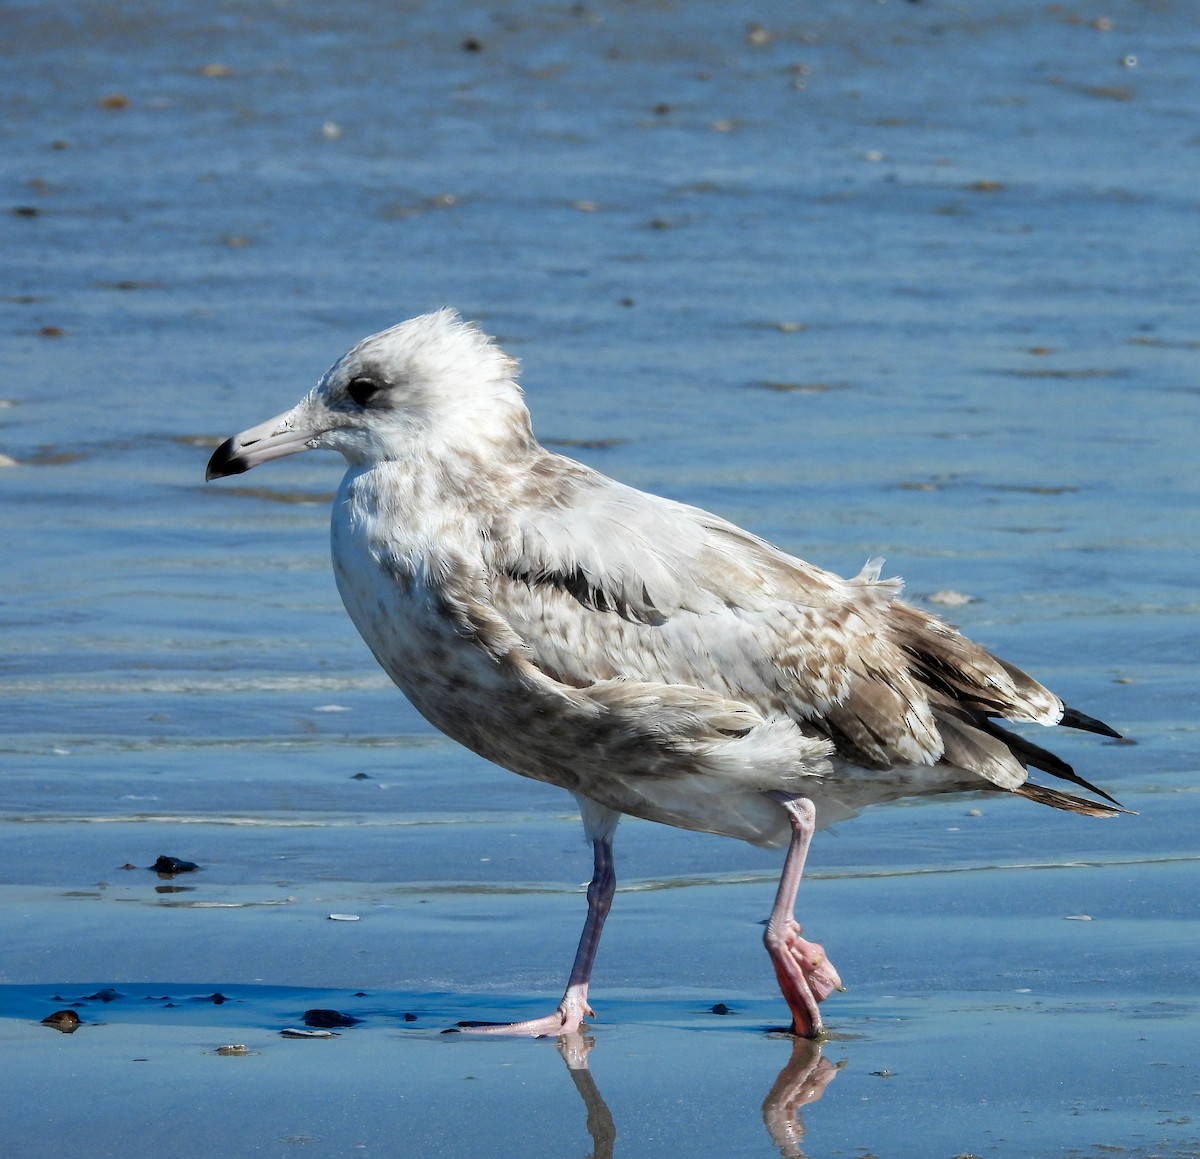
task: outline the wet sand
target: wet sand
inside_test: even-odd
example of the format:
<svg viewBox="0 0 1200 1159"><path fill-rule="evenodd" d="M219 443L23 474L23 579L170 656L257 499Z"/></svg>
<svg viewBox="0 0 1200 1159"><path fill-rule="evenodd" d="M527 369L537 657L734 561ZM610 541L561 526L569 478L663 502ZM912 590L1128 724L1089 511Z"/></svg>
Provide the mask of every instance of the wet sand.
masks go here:
<svg viewBox="0 0 1200 1159"><path fill-rule="evenodd" d="M440 1032L458 1021L538 1014L556 995L551 959L561 960L583 900L566 893L444 890L307 888L283 904L261 888L202 890L183 908L146 898L147 887L120 886L102 898L64 898L59 890L6 891L5 910L30 910L42 935L41 957L72 981L1 987L0 1036L12 1067L5 1127L22 1139L22 1155L151 1155L182 1139L186 1153L276 1154L302 1142L322 1153L511 1154L771 1154L772 1129L783 1154L1190 1155L1188 1109L1195 1097L1195 906L1178 904L1186 876L1178 862L825 879L805 888L811 930L834 934L849 992L829 1000L826 1087L818 1102L792 1107L815 1059L774 1028L783 1012L754 939L770 883L725 881L622 893L603 960L598 1016L584 1042L478 1040ZM282 1037L313 1008L338 1010L362 1021L317 1041ZM69 1037L38 1024L51 1009L75 1008L83 1024ZM332 922L326 914L353 901L360 922ZM16 957L35 954L36 939L17 934ZM789 1150L780 1125L795 1123L796 1148ZM596 1093L578 1091L581 1063ZM662 943L672 933L685 941L669 954ZM229 1045L245 1046L245 1056L216 1053ZM609 1117L617 1144L604 1150Z"/></svg>
<svg viewBox="0 0 1200 1159"><path fill-rule="evenodd" d="M1011 805L959 802L874 813L826 837L849 863L817 870L802 892L807 930L826 941L850 989L826 1003L831 1035L816 1058L778 1031L786 1016L758 941L773 887L771 866L699 873L727 844L634 823L621 835L633 879L621 890L599 963L595 1021L584 1042L479 1040L441 1032L462 1020L533 1016L555 1002L583 908L581 888L512 876L550 853L583 869L586 855L570 819L477 823L469 847L505 867L467 882L469 854L416 827L377 845L423 861L426 879L352 881L319 872L324 843L285 827L197 823L188 852L209 845L218 864L165 879L145 868L119 870L88 890L36 883L0 890L6 921L6 975L20 983L0 986L0 1038L13 1066L5 1121L28 1155L150 1155L182 1137L188 1153L277 1154L301 1143L322 1153L486 1154L772 1154L973 1154L1190 1155L1195 1085L1197 911L1194 855L1175 851L1169 830L1157 852L1079 846L1075 865L1034 857L1046 834L1022 832ZM79 824L85 860L102 861L106 850L166 838L170 823ZM906 871L867 863L880 838L903 825L929 860ZM334 1010L361 1020L318 1041L285 1038L310 1009ZM371 832L339 832L343 861L376 851ZM39 1022L61 1009L76 1010L83 1024L69 1037ZM992 857L997 839L1024 847L1026 863ZM56 832L25 847L51 857L63 838ZM679 870L673 877L638 877L651 862ZM537 846L513 856L509 830ZM1145 817L1163 799L1144 798Z"/></svg>

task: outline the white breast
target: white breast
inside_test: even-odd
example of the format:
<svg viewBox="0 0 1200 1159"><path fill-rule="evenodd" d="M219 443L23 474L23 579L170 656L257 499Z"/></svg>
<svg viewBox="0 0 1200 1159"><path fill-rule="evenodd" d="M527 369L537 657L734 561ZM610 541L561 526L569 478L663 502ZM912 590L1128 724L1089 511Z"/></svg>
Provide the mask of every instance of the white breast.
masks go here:
<svg viewBox="0 0 1200 1159"><path fill-rule="evenodd" d="M380 508L380 490L370 471L350 471L344 479L332 512L331 541L335 580L348 614L380 665L423 716L444 733L478 751L478 722L511 679L447 611L440 589L447 564L446 534L408 525L396 508L396 495L389 489L387 509ZM458 524L457 554L461 555L469 543L464 519ZM494 760L500 754L482 753Z"/></svg>

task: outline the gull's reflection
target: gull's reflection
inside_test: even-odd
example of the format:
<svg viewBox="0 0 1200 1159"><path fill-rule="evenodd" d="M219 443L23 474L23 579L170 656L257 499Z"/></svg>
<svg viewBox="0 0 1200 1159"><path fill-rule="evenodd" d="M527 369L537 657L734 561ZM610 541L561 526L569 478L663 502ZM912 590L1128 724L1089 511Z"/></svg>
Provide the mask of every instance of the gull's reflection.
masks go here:
<svg viewBox="0 0 1200 1159"><path fill-rule="evenodd" d="M598 1089L588 1067L587 1056L595 1044L595 1040L576 1031L570 1034L559 1037L557 1041L559 1052L567 1066L573 1082L583 1101L587 1111L587 1129L593 1144L592 1159L612 1159L616 1130L610 1110Z"/></svg>
<svg viewBox="0 0 1200 1159"><path fill-rule="evenodd" d="M793 1038L791 1057L779 1074L762 1105L763 1121L774 1144L785 1159L805 1159L799 1145L805 1134L803 1121L798 1112L800 1107L819 1100L839 1069L822 1055L821 1044L812 1040Z"/></svg>
<svg viewBox="0 0 1200 1159"><path fill-rule="evenodd" d="M762 1118L772 1141L784 1159L807 1159L799 1146L806 1132L798 1109L820 1099L839 1068L823 1057L820 1043L798 1038L792 1040L790 1058L777 1077L762 1103ZM583 1101L587 1112L587 1129L593 1144L592 1159L613 1159L616 1128L610 1111L593 1078L588 1065L588 1055L595 1045L595 1039L577 1031L557 1038L558 1050Z"/></svg>

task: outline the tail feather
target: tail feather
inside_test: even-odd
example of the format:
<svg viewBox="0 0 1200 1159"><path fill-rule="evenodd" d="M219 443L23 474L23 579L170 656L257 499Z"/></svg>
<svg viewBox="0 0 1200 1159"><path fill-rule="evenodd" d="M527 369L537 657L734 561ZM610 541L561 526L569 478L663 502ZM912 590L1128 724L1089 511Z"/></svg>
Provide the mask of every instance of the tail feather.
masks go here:
<svg viewBox="0 0 1200 1159"><path fill-rule="evenodd" d="M1120 810L1120 803L1109 794L1077 774L1071 766L1056 755L988 720L984 726L989 734L1002 741L1022 764L1039 769L1055 777L1072 783L1104 799Z"/></svg>
<svg viewBox="0 0 1200 1159"><path fill-rule="evenodd" d="M1120 814L1133 815L1130 811L1118 806L1113 808L1102 806L1071 794L1029 782L1027 782L1011 791L1035 802L1059 809L1096 817L1113 817Z"/></svg>
<svg viewBox="0 0 1200 1159"><path fill-rule="evenodd" d="M1026 770L1031 767L1073 784L1107 801L1118 811L1125 811L1115 798L1076 773L1071 765L1055 754L998 724L983 713L944 693L930 689L929 697L943 742L943 761L980 774L999 788L1008 789L1044 803L1078 812L1086 811L1076 807L1083 800L1064 793L1028 785ZM1113 815L1097 804L1098 815Z"/></svg>
<svg viewBox="0 0 1200 1159"><path fill-rule="evenodd" d="M1101 721L1064 705L1060 699L1021 669L978 646L937 617L896 600L889 607L889 629L910 660L910 674L917 678L934 713L942 744L942 761L975 773L999 787L1054 807L1101 816L1114 815L1109 808L1063 792L1027 783L1028 768L1033 767L1096 795L1119 812L1124 810L1114 798L1076 773L1065 760L999 725L996 720L1066 726L1117 739L1119 734Z"/></svg>
<svg viewBox="0 0 1200 1159"><path fill-rule="evenodd" d="M978 773L1000 788L1014 789L1025 782L1026 774L1025 763L1006 737L995 735L975 721L958 714L935 709L935 717L943 744L943 760L951 765Z"/></svg>
<svg viewBox="0 0 1200 1159"><path fill-rule="evenodd" d="M1062 710L1060 699L1023 671L986 651L940 619L896 600L889 608L891 629L900 645L909 656L914 673L929 687L940 691L974 712L1019 721L1047 724L1057 723Z"/></svg>

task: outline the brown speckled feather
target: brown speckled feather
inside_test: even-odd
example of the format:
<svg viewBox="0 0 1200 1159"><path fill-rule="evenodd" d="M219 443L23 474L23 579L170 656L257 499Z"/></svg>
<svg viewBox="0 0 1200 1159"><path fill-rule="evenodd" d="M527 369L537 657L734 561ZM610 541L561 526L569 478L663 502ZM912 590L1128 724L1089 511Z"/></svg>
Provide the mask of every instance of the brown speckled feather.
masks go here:
<svg viewBox="0 0 1200 1159"><path fill-rule="evenodd" d="M539 489L508 508L492 529L495 558L490 601L525 641L534 662L558 681L577 687L596 679L631 679L706 685L768 713L785 712L809 734L829 738L836 764L884 771L906 765L951 765L1005 790L1024 785L1029 763L1097 792L1056 758L989 723L992 716L1020 722L1057 723L1064 714L1061 701L1032 678L969 641L948 624L897 599L899 581L880 581L873 568L848 581L806 564L705 512L634 491L548 453L538 465ZM1060 807L1073 807L1064 793L1037 798Z"/></svg>
<svg viewBox="0 0 1200 1159"><path fill-rule="evenodd" d="M789 820L773 794L809 796L826 822L871 803L910 794L987 788L1016 792L1059 808L1093 808L1066 794L1027 787L1027 765L1090 789L1063 761L995 725L993 718L1104 730L1008 663L994 658L945 623L899 600L900 581L880 579L877 566L848 579L823 571L702 510L634 490L538 445L509 358L450 311L409 321L365 340L343 357L299 406L219 447L209 470L227 475L308 446L339 450L350 464L332 511L334 572L348 612L382 667L435 726L492 761L575 792L597 833L620 812L767 843L788 839Z"/></svg>

